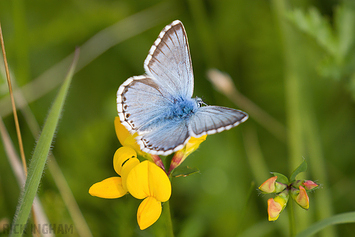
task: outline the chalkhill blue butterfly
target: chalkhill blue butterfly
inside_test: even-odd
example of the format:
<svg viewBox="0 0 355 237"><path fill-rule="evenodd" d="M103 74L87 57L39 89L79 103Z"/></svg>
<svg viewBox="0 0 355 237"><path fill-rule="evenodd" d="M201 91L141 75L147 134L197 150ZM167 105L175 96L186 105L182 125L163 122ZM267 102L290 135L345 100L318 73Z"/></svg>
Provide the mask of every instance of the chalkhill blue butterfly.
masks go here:
<svg viewBox="0 0 355 237"><path fill-rule="evenodd" d="M203 135L217 133L234 127L247 120L248 116L245 112L229 108L217 106L208 106L198 97L192 98L193 93L194 81L192 66L187 37L183 24L179 20L175 20L164 28L160 33L150 50L144 64L146 75L134 76L126 80L119 88L117 94L117 108L119 117L122 124L132 133L138 133L136 139L142 151L152 154L161 155L168 155L183 148L191 137L199 137Z"/></svg>

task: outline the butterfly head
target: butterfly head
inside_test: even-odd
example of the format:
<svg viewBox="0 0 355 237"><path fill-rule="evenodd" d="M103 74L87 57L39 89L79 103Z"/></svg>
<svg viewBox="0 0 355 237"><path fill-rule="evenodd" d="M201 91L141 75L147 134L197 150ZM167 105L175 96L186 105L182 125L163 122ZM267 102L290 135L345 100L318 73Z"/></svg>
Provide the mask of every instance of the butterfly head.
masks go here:
<svg viewBox="0 0 355 237"><path fill-rule="evenodd" d="M194 99L198 107L206 106L208 105L204 102L203 101L201 98L198 97L194 98Z"/></svg>

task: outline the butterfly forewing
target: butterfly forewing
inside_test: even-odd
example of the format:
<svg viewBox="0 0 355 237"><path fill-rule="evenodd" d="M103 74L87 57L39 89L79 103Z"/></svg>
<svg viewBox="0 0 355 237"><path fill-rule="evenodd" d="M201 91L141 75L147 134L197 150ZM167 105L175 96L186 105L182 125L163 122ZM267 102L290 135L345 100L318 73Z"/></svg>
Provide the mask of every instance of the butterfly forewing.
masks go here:
<svg viewBox="0 0 355 237"><path fill-rule="evenodd" d="M162 108L169 106L169 101L161 95L158 85L150 78L146 76L137 76L127 79L120 87L117 94L117 106L118 112L121 122L129 131L133 131L139 134L152 130L158 124L155 122L161 120L162 112Z"/></svg>
<svg viewBox="0 0 355 237"><path fill-rule="evenodd" d="M222 107L218 106L204 106L199 108L195 114L191 116L191 119L189 124L191 133L197 137L207 134L212 134L226 130L236 126L248 119L248 115L241 111L229 108Z"/></svg>
<svg viewBox="0 0 355 237"><path fill-rule="evenodd" d="M191 61L188 43L186 33L183 24L177 20L164 28L159 35L158 39L154 42L144 63L146 73L156 80L158 84L162 87L162 91L166 96L170 96L191 98L193 93L193 74Z"/></svg>

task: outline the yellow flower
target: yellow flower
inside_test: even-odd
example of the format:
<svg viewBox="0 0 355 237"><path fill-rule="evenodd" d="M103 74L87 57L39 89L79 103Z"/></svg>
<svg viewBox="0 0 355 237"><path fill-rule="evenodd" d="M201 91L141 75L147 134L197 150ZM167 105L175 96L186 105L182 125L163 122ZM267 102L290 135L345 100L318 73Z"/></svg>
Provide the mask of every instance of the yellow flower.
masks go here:
<svg viewBox="0 0 355 237"><path fill-rule="evenodd" d="M159 156L146 153L141 151L135 139L138 134L130 134L128 130L120 123L119 117L116 117L114 122L116 134L123 147L120 148L115 152L113 162L114 169L119 176L108 178L91 186L88 192L93 196L110 199L121 197L128 193L138 199L144 199L139 206L137 213L137 221L141 231L147 228L157 221L161 214L162 210L162 202L168 201L171 195L171 183L165 171L163 163ZM185 146L180 150L176 152L171 162L170 171L171 171L183 162L187 156L196 150L202 142L206 139L207 135L196 138L191 138ZM137 153L145 158L150 159L141 162L137 159Z"/></svg>
<svg viewBox="0 0 355 237"><path fill-rule="evenodd" d="M140 205L137 214L137 219L140 229L145 229L155 223L160 216L162 211L161 202L165 202L168 201L171 195L171 186L169 178L163 170L153 163L147 160L140 163L134 150L130 147L125 146L118 149L115 153L113 163L114 169L120 177L114 177L108 178L91 186L88 192L93 196L110 199L122 197L128 192L134 197L138 199L144 199Z"/></svg>

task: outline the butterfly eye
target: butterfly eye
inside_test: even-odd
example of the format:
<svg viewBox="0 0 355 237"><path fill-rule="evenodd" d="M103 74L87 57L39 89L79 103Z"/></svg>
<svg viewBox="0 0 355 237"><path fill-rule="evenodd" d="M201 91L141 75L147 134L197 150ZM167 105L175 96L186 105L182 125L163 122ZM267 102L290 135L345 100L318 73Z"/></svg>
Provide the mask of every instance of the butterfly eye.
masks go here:
<svg viewBox="0 0 355 237"><path fill-rule="evenodd" d="M198 106L198 107L202 107L203 105L207 105L207 104L203 102L201 98L197 97L195 98L197 99L195 99Z"/></svg>

